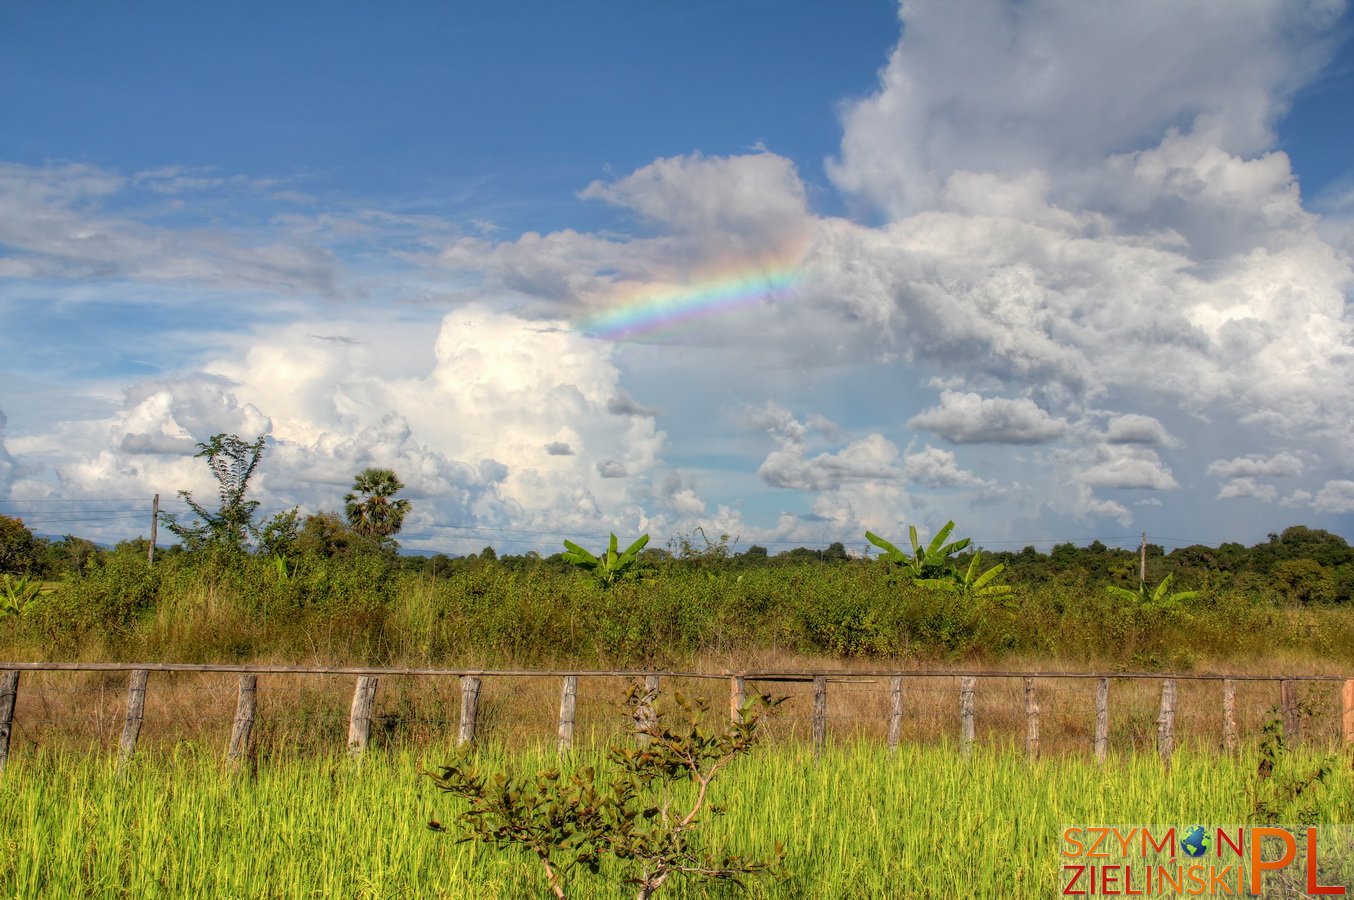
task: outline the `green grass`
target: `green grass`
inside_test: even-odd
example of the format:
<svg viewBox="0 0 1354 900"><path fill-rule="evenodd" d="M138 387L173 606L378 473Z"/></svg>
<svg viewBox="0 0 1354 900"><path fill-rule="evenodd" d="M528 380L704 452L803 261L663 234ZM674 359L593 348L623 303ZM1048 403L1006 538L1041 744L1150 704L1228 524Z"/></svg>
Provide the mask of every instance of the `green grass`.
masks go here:
<svg viewBox="0 0 1354 900"><path fill-rule="evenodd" d="M1124 603L1075 572L1016 584L1011 595L971 598L919 588L877 562L702 568L673 563L656 566L606 592L585 574L544 563L467 562L440 576L405 571L387 557L303 558L286 578L279 578L270 560L252 556L224 559L169 555L150 570L141 555L118 550L40 597L21 614L0 618L0 659L151 659L162 661L326 660L396 665L678 667L695 658L745 659L752 654L954 663L1014 658L1054 659L1083 667L1106 662L1130 669L1187 670L1224 661L1231 665L1283 655L1347 666L1354 662L1354 616L1347 604L1295 606L1241 576L1221 580L1178 608Z"/></svg>
<svg viewBox="0 0 1354 900"><path fill-rule="evenodd" d="M141 754L121 775L108 758L64 753L17 755L0 778L0 897L530 898L546 896L533 863L520 855L459 842L425 828L430 817L453 824L457 807L416 772L443 761L440 752L375 754L357 763L342 757L299 757L262 764L254 775L223 772L218 750L182 743L169 752ZM1056 894L1060 826L1071 823L1245 823L1250 819L1257 788L1269 792L1317 764L1314 754L1285 757L1271 780L1259 782L1253 752L1234 757L1178 752L1169 776L1151 754L1114 755L1103 768L1084 756L1067 755L1030 764L1014 751L982 748L967 762L947 747L904 747L895 755L864 742L831 748L817 761L800 745L769 745L738 761L716 784L716 798L729 812L705 826L711 842L761 856L778 840L787 847L784 878L751 881L750 896L771 898L916 897L1047 897ZM1316 822L1354 822L1354 782L1346 759L1311 793ZM525 771L554 764L555 753L545 748L514 753L484 747L485 765ZM660 898L742 896L733 888L673 885ZM622 897L613 883L593 887L580 880L570 897ZM597 751L579 751L575 763L597 763Z"/></svg>

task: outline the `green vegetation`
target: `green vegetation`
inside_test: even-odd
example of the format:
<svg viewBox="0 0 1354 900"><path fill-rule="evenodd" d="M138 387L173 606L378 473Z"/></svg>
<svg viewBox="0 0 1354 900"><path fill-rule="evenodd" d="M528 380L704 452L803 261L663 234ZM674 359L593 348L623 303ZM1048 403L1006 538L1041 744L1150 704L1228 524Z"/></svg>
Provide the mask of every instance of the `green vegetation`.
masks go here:
<svg viewBox="0 0 1354 900"><path fill-rule="evenodd" d="M569 540L563 541L567 551L561 555L563 560L582 569L592 572L601 586L610 588L634 569L639 559L639 555L649 541L649 535L645 534L635 541L623 552L618 552L618 537L611 532L608 548L600 557L593 554L581 546Z"/></svg>
<svg viewBox="0 0 1354 900"><path fill-rule="evenodd" d="M1155 589L1150 588L1146 581L1140 581L1137 592L1115 585L1107 585L1106 590L1110 595L1126 602L1138 603L1155 608L1178 608L1182 602L1195 599L1199 594L1198 590L1170 592L1170 588L1174 573L1165 576Z"/></svg>
<svg viewBox="0 0 1354 900"><path fill-rule="evenodd" d="M689 878L742 885L744 876L770 873L774 864L704 847L700 838L703 821L726 811L713 803L712 782L729 764L752 749L762 713L778 704L768 696L749 697L732 727L706 723L707 706L676 692L672 704L681 715L673 722L656 701L656 693L633 687L627 699L637 730L627 740L642 746L612 745L605 754L612 776L603 779L596 766L585 766L565 776L557 765L538 772L531 780L497 772L487 776L468 750L430 776L440 790L467 801L468 807L458 818L459 829L473 839L499 848L524 850L539 862L549 891L561 900L566 897L571 875L582 870L598 876L606 859L615 860L624 877L621 883L636 887L636 900L647 900L668 882ZM435 821L430 828L446 830ZM777 844L777 860L784 854Z"/></svg>
<svg viewBox="0 0 1354 900"><path fill-rule="evenodd" d="M112 761L79 754L11 758L0 797L0 830L7 852L0 855L0 895L9 897L474 898L513 900L543 896L538 863L524 855L505 855L476 842L458 843L426 828L430 820L449 822L465 807L413 774L424 759L408 754L374 754L358 763L337 756L273 761L251 777L232 776L220 766L220 748L182 744L163 756L143 755L120 777ZM1062 756L1031 764L1014 751L980 748L967 763L950 748L905 746L893 755L866 743L830 748L816 763L807 748L770 743L720 776L721 796L731 799L727 814L705 825L708 845L754 857L779 840L786 848L783 877L750 881L746 893L732 886L674 882L662 895L672 900L701 897L806 898L1042 898L1056 895L1060 828L1067 823L1255 823L1253 800L1260 757L1253 747L1237 757L1179 751L1167 778L1154 754L1113 757L1103 769L1085 755ZM476 759L487 770L560 768L561 777L605 764L600 751L581 750L563 760L550 748L513 755L485 746ZM1346 764L1310 792L1320 822L1354 822L1354 781ZM601 865L606 881L579 883L573 897L614 899L620 867L608 858ZM1314 768L1321 760L1298 751L1291 763L1298 770ZM1272 815L1289 822L1296 811L1279 807Z"/></svg>
<svg viewBox="0 0 1354 900"><path fill-rule="evenodd" d="M91 554L17 614L0 619L0 655L10 658L152 659L166 661L319 660L420 665L670 665L705 657L727 658L763 654L947 663L995 661L1006 657L1054 659L1068 665L1104 664L1132 669L1186 669L1222 661L1247 662L1278 654L1354 663L1354 619L1345 600L1300 603L1255 569L1176 568L1172 587L1184 581L1200 593L1170 605L1128 600L1105 591L1106 584L1137 586L1137 561L1130 552L1081 553L1062 569L1047 556L1015 557L1006 570L1011 590L1005 593L939 591L913 582L874 560L639 558L634 574L608 588L562 559L507 556L457 559L402 557L361 537L331 515L306 518L281 573L275 558L258 553L218 554L163 550L148 568L143 541ZM1149 579L1156 586L1174 558L1149 557Z"/></svg>
<svg viewBox="0 0 1354 900"><path fill-rule="evenodd" d="M975 551L969 559L967 567L961 569L957 556L971 545L971 538L966 538L949 543L945 542L956 525L953 521L948 521L925 548L921 545L915 525L909 527L909 538L914 552L910 556L888 541L871 532L866 532L866 539L884 552L881 558L888 563L897 565L917 584L930 588L967 596L993 596L1010 592L1010 586L995 581L1005 568L1005 564L999 563L984 571L981 567L982 551Z"/></svg>

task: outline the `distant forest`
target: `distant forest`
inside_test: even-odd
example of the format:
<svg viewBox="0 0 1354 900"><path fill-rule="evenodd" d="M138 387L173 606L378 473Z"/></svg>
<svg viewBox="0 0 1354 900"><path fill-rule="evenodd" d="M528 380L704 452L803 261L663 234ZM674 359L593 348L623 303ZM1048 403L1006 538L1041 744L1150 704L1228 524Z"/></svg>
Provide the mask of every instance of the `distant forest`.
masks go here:
<svg viewBox="0 0 1354 900"><path fill-rule="evenodd" d="M1160 545L1146 544L1147 582L1155 583L1172 573L1179 588L1262 587L1296 603L1346 602L1354 598L1354 550L1342 536L1296 524L1250 547L1234 542L1214 547L1196 544L1166 552ZM320 513L304 518L287 553L288 560L323 559L340 562L345 558L381 554L393 568L410 573L446 575L491 563L516 571L542 565L562 572L570 568L562 552L546 556L534 551L519 555L499 554L491 545L467 556L401 554L395 541L369 541L335 514ZM1045 553L1030 546L1018 551L983 551L981 567L1005 564L1004 582L1030 584L1051 578L1128 586L1139 581L1141 551L1112 548L1095 540L1084 547L1061 542ZM840 541L822 549L800 547L774 554L756 544L738 552L726 537L713 541L699 533L674 539L668 549L650 547L641 552L636 574L686 568L731 570L796 566L808 563L829 566L862 565L872 561L853 557ZM54 581L101 565L110 554L147 555L148 543L143 537L108 548L74 535L55 540L35 535L18 519L0 515L0 573ZM157 548L157 555L165 559L194 555L180 544ZM959 554L957 563L966 565L972 554Z"/></svg>

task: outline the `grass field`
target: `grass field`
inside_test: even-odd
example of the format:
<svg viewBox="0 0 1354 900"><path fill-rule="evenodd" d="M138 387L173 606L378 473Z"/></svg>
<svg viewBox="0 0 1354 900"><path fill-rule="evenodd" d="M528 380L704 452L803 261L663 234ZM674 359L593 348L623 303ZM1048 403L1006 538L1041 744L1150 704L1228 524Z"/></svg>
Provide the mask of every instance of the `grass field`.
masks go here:
<svg viewBox="0 0 1354 900"><path fill-rule="evenodd" d="M430 817L453 824L458 809L417 771L443 762L449 751L371 753L360 761L329 755L272 759L252 774L224 772L218 747L187 743L141 754L120 774L109 756L56 752L19 753L0 778L0 897L462 898L530 898L546 896L533 861L427 830ZM1177 754L1169 775L1153 753L1114 753L1103 768L1085 756L1069 754L1029 763L1015 749L981 748L967 761L950 747L906 745L891 755L869 741L833 745L818 761L799 743L768 744L738 762L716 783L717 800L729 809L704 829L712 843L764 856L777 840L786 847L784 876L751 881L750 896L771 898L1048 897L1057 893L1061 825L1098 823L1243 824L1255 820L1257 800L1273 801L1283 817L1327 823L1354 823L1354 783L1347 756L1303 751L1283 755L1271 779L1259 779L1254 744L1236 757L1188 749ZM486 766L531 772L557 763L553 749L479 749ZM1329 777L1293 802L1285 788L1323 761L1335 763ZM672 884L659 897L742 896L736 888ZM578 881L570 897L624 897L613 882ZM597 764L599 751L579 750L570 764Z"/></svg>

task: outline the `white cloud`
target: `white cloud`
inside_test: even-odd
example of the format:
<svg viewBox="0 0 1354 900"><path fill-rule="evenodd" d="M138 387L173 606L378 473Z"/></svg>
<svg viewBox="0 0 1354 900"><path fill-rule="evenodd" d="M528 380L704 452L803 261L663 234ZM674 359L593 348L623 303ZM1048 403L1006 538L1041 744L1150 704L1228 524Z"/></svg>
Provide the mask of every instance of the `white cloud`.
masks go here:
<svg viewBox="0 0 1354 900"><path fill-rule="evenodd" d="M1328 481L1317 493L1312 502L1313 507L1320 512L1343 514L1354 512L1354 481L1341 479Z"/></svg>
<svg viewBox="0 0 1354 900"><path fill-rule="evenodd" d="M193 460L194 443L220 431L271 437L256 485L265 507L301 504L305 509L335 508L355 472L372 465L394 468L404 480L415 510L405 530L416 534L435 524L504 526L584 532L600 528L673 527L679 520L645 512L643 481L663 474L660 453L665 437L647 416L615 414L609 407L621 391L608 346L569 332L473 306L446 315L434 340L419 323L329 322L329 326L364 335L362 345L306 340L317 324L307 321L241 338L242 354L209 362L204 374L140 383L129 390L116 416L26 440L50 461L47 486L74 497L214 489L200 460ZM704 502L691 490L668 506L677 516L689 515ZM439 533L407 542L417 547L432 539L444 547L456 535ZM391 352L417 345L420 339L433 346L423 353Z"/></svg>
<svg viewBox="0 0 1354 900"><path fill-rule="evenodd" d="M933 432L954 443L963 444L986 443L1015 444L1036 444L1051 441L1067 433L1067 422L1051 416L1028 398L984 398L976 393L963 393L947 390L942 392L940 406L929 409L909 420L908 427Z"/></svg>
<svg viewBox="0 0 1354 900"><path fill-rule="evenodd" d="M1288 452L1282 452L1267 458L1262 455L1256 454L1224 460L1220 459L1210 462L1206 469L1206 474L1221 479L1268 477L1297 477L1303 474L1303 462L1295 455Z"/></svg>
<svg viewBox="0 0 1354 900"><path fill-rule="evenodd" d="M698 153L689 156L661 158L613 183L593 182L579 196L604 200L636 211L644 218L679 233L726 240L732 235L760 242L768 237L799 233L807 224L808 214L803 185L791 160L766 152L748 155L724 157L705 157Z"/></svg>
<svg viewBox="0 0 1354 900"><path fill-rule="evenodd" d="M1173 490L1179 486L1169 469L1153 450L1130 447L1103 447L1098 450L1099 463L1079 473L1078 479L1088 486L1121 489Z"/></svg>
<svg viewBox="0 0 1354 900"><path fill-rule="evenodd" d="M1229 480L1219 492L1216 499L1230 499L1251 498L1266 502L1273 502L1277 497L1277 489L1272 485L1258 483L1252 477L1237 477Z"/></svg>
<svg viewBox="0 0 1354 900"><path fill-rule="evenodd" d="M931 487L985 487L990 485L972 472L960 468L953 452L928 446L924 450L914 453L907 453L904 458L904 474L909 482L920 484Z"/></svg>
<svg viewBox="0 0 1354 900"><path fill-rule="evenodd" d="M923 0L903 5L904 34L881 74L878 92L844 107L841 157L828 168L839 187L864 196L896 217L938 204L956 173L993 173L1004 178L1057 169L1077 173L1120 151L1152 142L1172 126L1209 127L1225 150L1246 154L1266 149L1273 140L1271 128L1294 92L1322 67L1334 44L1333 26L1343 7L1335 2L1284 3L1279 0L1222 6L1202 0L1167 4L1123 4L1107 9L1067 0L1014 5L993 1L962 4Z"/></svg>
<svg viewBox="0 0 1354 900"><path fill-rule="evenodd" d="M852 481L884 481L897 479L901 474L897 466L898 448L880 434L871 434L865 438L851 442L839 452L807 456L803 443L787 443L780 449L769 454L757 471L764 482L774 487L818 492L832 490Z"/></svg>
<svg viewBox="0 0 1354 900"><path fill-rule="evenodd" d="M1134 414L1117 415L1109 421L1105 437L1106 442L1113 444L1130 444L1154 447L1174 447L1180 445L1158 420L1150 416Z"/></svg>

